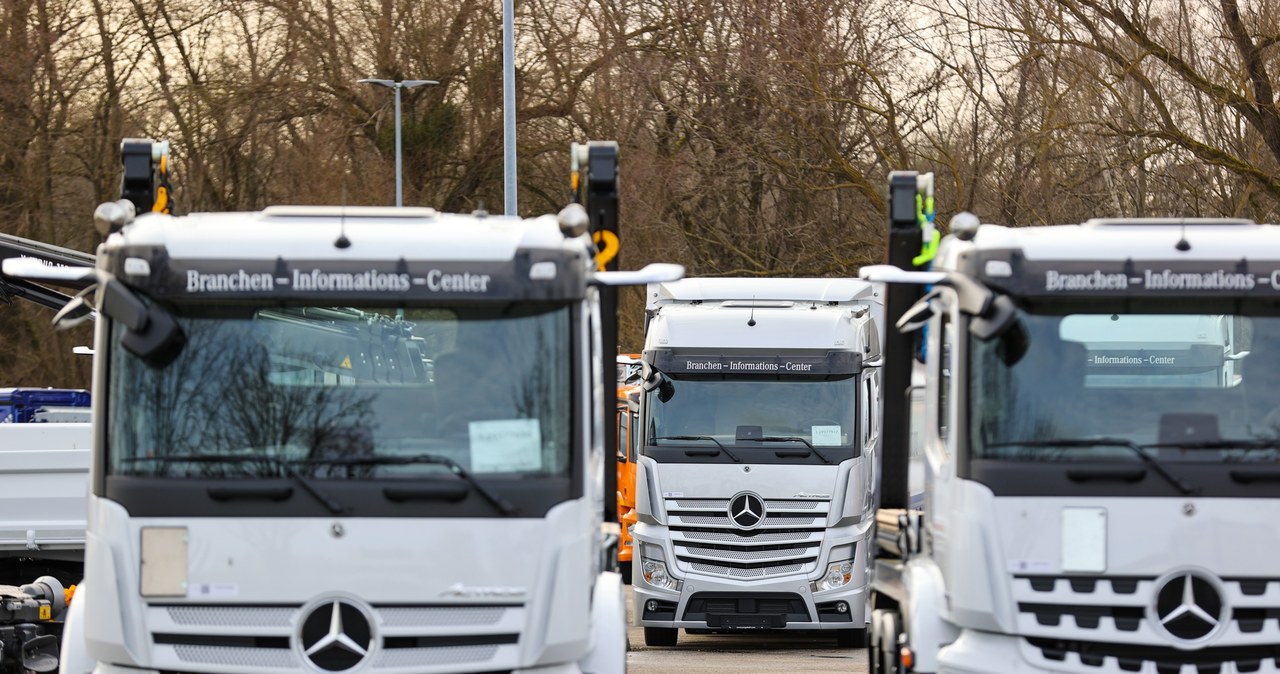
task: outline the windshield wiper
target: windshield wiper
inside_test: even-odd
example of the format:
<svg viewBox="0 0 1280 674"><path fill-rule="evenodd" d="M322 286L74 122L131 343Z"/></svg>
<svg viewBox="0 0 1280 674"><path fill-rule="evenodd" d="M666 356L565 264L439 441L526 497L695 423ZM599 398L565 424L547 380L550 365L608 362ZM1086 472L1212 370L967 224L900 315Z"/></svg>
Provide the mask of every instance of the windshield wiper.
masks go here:
<svg viewBox="0 0 1280 674"><path fill-rule="evenodd" d="M1164 442L1142 445L1148 448L1167 448L1192 450L1201 449L1240 449L1245 450L1280 449L1280 439L1266 440L1250 438L1246 439L1222 439L1187 442Z"/></svg>
<svg viewBox="0 0 1280 674"><path fill-rule="evenodd" d="M1031 440L988 444L987 447L993 448L1017 446L1032 447L1059 447L1063 448L1116 447L1127 448L1140 458L1143 462L1177 489L1184 495L1192 495L1199 491L1188 486L1181 480L1167 471L1163 465L1144 450L1142 446L1128 440L1120 438L1070 438L1067 439Z"/></svg>
<svg viewBox="0 0 1280 674"><path fill-rule="evenodd" d="M420 453L411 455L308 459L302 462L332 465L391 465L430 464L446 466L452 473L469 484L505 516L517 514L518 509L508 501L490 490L455 460L443 455L427 453Z"/></svg>
<svg viewBox="0 0 1280 674"><path fill-rule="evenodd" d="M833 461L820 451L812 444L807 440L802 437L796 436L763 436L758 438L750 438L753 440L763 442L796 442L803 443L812 453L817 455L821 459L828 465L833 464Z"/></svg>
<svg viewBox="0 0 1280 674"><path fill-rule="evenodd" d="M1275 450L1280 450L1280 439L1259 439L1248 438L1244 439L1222 439L1187 442L1169 442L1144 445L1146 447L1160 447L1191 450L1210 449L1235 449L1249 451L1270 449ZM1223 457L1223 462L1240 464L1253 462L1241 461L1241 457ZM1233 470L1231 475L1235 477L1237 473Z"/></svg>
<svg viewBox="0 0 1280 674"><path fill-rule="evenodd" d="M654 437L653 440L667 440L688 441L697 440L710 441L716 444L720 451L721 451L731 458L734 462L741 463L741 459L733 453L722 443L717 439L711 436L701 435L676 435L672 436L662 436Z"/></svg>
<svg viewBox="0 0 1280 674"><path fill-rule="evenodd" d="M222 454L188 454L186 455L168 455L152 457L123 457L122 461L132 463L147 461L155 462L168 460L198 463L233 463L264 462L279 468L305 491L327 508L333 514L342 514L346 508L322 491L298 471L292 462L285 461L278 458L258 455Z"/></svg>

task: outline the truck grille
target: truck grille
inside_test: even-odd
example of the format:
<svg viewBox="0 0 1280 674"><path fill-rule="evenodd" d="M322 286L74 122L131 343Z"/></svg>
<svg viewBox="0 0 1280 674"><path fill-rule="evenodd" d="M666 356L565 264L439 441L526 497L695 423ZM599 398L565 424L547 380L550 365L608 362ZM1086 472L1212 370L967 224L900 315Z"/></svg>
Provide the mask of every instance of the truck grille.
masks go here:
<svg viewBox="0 0 1280 674"><path fill-rule="evenodd" d="M766 500L766 516L758 527L748 530L739 527L728 517L728 499L682 499L667 501L668 523L677 560L686 570L729 578L760 578L810 572L816 568L830 503L825 500Z"/></svg>
<svg viewBox="0 0 1280 674"><path fill-rule="evenodd" d="M1192 595L1195 602L1201 602L1221 625L1206 622L1204 629L1185 635L1173 619L1167 618L1164 625L1152 616L1176 615L1171 609L1186 598L1179 573L1168 577L1126 576L1049 576L1015 575L1012 580L1013 596L1018 606L1017 631L1059 670L1064 662L1073 665L1071 671L1095 672L1128 671L1179 672L1177 663L1195 665L1196 674L1217 673L1225 662L1236 662L1231 672L1273 671L1251 663L1267 661L1266 667L1279 667L1270 661L1280 654L1280 579L1252 578L1225 578L1201 585L1213 596ZM1149 661L1155 669L1141 669ZM1162 610L1162 601L1173 603Z"/></svg>
<svg viewBox="0 0 1280 674"><path fill-rule="evenodd" d="M1113 643L1086 642L1031 638L1025 641L1033 650L1032 661L1052 671L1088 672L1104 673L1117 672L1152 672L1156 674L1182 674L1186 672L1201 674L1280 673L1280 653L1275 646L1234 647L1230 646L1188 651L1167 647L1137 646Z"/></svg>
<svg viewBox="0 0 1280 674"><path fill-rule="evenodd" d="M301 671L308 668L293 646L302 606L181 605L149 606L147 615L161 671L203 671L220 667L235 667L274 671ZM374 606L373 610L380 637L377 655L368 664L371 671L413 668L488 666L490 670L508 669L515 664L519 635L525 620L523 605L456 606Z"/></svg>

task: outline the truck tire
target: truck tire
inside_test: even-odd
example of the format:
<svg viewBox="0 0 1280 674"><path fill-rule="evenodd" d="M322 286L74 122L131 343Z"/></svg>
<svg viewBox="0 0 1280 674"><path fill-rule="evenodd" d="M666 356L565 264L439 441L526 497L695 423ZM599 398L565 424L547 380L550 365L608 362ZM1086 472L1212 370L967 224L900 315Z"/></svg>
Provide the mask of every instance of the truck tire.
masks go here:
<svg viewBox="0 0 1280 674"><path fill-rule="evenodd" d="M619 562L619 573L621 574L623 583L626 585L632 584L632 561Z"/></svg>
<svg viewBox="0 0 1280 674"><path fill-rule="evenodd" d="M650 627L646 626L644 629L644 638L646 646L667 647L673 647L677 645L679 632L678 628L672 628Z"/></svg>
<svg viewBox="0 0 1280 674"><path fill-rule="evenodd" d="M886 611L883 617L881 625L881 664L883 674L903 674L899 642L901 633L899 615L894 611Z"/></svg>
<svg viewBox="0 0 1280 674"><path fill-rule="evenodd" d="M870 631L867 647L869 674L884 674L884 665L882 661L883 621L884 609L877 609L872 611Z"/></svg>
<svg viewBox="0 0 1280 674"><path fill-rule="evenodd" d="M868 629L852 629L850 630L840 630L836 631L837 648L862 648L867 646L868 633Z"/></svg>

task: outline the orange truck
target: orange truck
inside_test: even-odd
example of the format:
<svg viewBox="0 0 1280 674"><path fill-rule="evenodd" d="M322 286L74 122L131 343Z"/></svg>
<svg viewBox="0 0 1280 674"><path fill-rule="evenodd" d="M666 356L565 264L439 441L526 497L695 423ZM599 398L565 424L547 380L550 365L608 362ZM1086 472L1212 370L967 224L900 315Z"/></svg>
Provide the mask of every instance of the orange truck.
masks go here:
<svg viewBox="0 0 1280 674"><path fill-rule="evenodd" d="M620 527L620 539L618 549L618 562L624 583L630 583L632 559L631 530L637 520L635 503L637 444L639 429L635 427L639 422L640 354L626 354L617 356L617 403L616 412L617 434L616 459L617 483L617 516Z"/></svg>

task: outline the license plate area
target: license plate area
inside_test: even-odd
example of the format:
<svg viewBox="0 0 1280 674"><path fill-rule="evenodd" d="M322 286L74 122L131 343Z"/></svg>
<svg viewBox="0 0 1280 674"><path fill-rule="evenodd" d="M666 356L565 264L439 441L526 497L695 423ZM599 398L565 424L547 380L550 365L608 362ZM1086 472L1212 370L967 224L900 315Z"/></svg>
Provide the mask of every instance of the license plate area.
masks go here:
<svg viewBox="0 0 1280 674"><path fill-rule="evenodd" d="M787 623L785 616L781 615L729 615L725 616L709 615L706 620L709 627L728 630L752 630L784 628Z"/></svg>
<svg viewBox="0 0 1280 674"><path fill-rule="evenodd" d="M719 630L764 630L785 628L790 624L807 622L812 620L803 597L793 593L735 593L697 592L688 600L681 619L690 622L705 622L708 628Z"/></svg>

